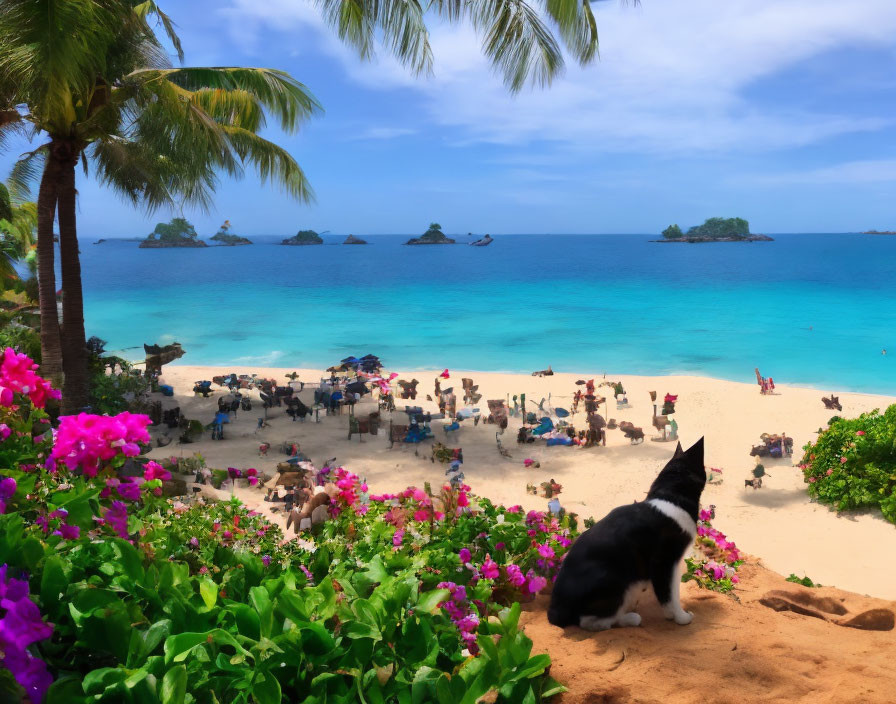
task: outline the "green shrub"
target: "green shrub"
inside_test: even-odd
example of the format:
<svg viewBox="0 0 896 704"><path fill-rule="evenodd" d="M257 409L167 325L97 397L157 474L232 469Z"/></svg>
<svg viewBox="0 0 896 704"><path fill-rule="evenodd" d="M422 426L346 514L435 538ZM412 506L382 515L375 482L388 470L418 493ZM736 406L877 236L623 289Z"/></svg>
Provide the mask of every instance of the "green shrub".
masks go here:
<svg viewBox="0 0 896 704"><path fill-rule="evenodd" d="M878 409L854 419L833 418L828 430L822 431L815 443L806 444L800 468L803 472L810 496L833 506L839 511L867 508L879 508L887 520L896 523L896 403L881 414Z"/></svg>
<svg viewBox="0 0 896 704"><path fill-rule="evenodd" d="M786 579L786 581L808 587L813 588L821 587L823 585L813 582L808 576L801 578L795 574L791 573Z"/></svg>

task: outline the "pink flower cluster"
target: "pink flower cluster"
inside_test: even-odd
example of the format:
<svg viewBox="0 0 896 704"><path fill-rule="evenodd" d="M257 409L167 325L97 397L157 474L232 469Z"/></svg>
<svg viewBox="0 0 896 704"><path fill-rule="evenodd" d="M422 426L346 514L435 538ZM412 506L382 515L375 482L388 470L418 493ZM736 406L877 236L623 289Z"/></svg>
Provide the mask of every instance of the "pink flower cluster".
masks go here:
<svg viewBox="0 0 896 704"><path fill-rule="evenodd" d="M724 533L713 527L710 522L715 518L715 505L700 511L697 527L697 540L710 547L717 548L721 553L721 562L714 560L704 560L703 564L695 570L694 574L698 577L708 576L715 581L730 577L732 583L738 583L736 569L742 560L742 556L734 542L728 540Z"/></svg>
<svg viewBox="0 0 896 704"><path fill-rule="evenodd" d="M73 540L80 537L80 528L75 525L70 525L67 523L68 511L62 508L58 508L47 515L38 516L35 522L43 531L46 534L52 531L53 535L61 536L65 540Z"/></svg>
<svg viewBox="0 0 896 704"><path fill-rule="evenodd" d="M15 478L7 477L0 480L0 514L5 513L7 501L13 497L17 488L17 484Z"/></svg>
<svg viewBox="0 0 896 704"><path fill-rule="evenodd" d="M27 649L31 644L49 638L52 634L53 628L52 624L44 622L36 604L30 600L28 582L6 576L9 567L5 564L0 567L0 650L0 664L11 672L18 684L25 690L26 698L34 704L40 704L47 690L52 683L52 679L43 661L33 656Z"/></svg>
<svg viewBox="0 0 896 704"><path fill-rule="evenodd" d="M229 467L227 471L231 481L240 478L247 478L249 486L256 486L259 480L257 468L250 468L245 470L241 470L237 468Z"/></svg>
<svg viewBox="0 0 896 704"><path fill-rule="evenodd" d="M371 495L369 500L380 503L397 502L384 515L384 521L401 528L410 520L421 522L426 522L432 519L438 521L444 520L444 513L434 509L430 496L421 489L412 486L396 494L387 494Z"/></svg>
<svg viewBox="0 0 896 704"><path fill-rule="evenodd" d="M85 476L91 477L96 475L102 462L106 462L120 455L135 456L141 451L138 443L149 443L151 439L147 428L151 419L146 415L124 412L114 416L104 416L82 413L76 416L62 416L56 433L55 444L47 463L48 469L55 470L59 460L70 470L81 469Z"/></svg>
<svg viewBox="0 0 896 704"><path fill-rule="evenodd" d="M479 650L476 640L476 634L480 621L479 616L471 602L467 599L466 588L453 582L441 582L436 586L449 590L450 598L439 605L446 611L459 632L461 637L470 653L476 655Z"/></svg>
<svg viewBox="0 0 896 704"><path fill-rule="evenodd" d="M37 375L36 371L39 367L25 354L17 353L12 348L8 347L4 349L2 361L0 365L0 405L11 406L14 400L14 394L18 393L27 396L35 407L42 408L46 405L47 399L61 399L61 393L57 390L53 389L50 382Z"/></svg>

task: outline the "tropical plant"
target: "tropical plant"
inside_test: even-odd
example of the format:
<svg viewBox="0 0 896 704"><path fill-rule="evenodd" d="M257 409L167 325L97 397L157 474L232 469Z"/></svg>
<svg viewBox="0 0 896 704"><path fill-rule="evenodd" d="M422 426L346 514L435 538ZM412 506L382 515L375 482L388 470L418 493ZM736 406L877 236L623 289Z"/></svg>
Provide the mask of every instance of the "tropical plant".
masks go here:
<svg viewBox="0 0 896 704"><path fill-rule="evenodd" d="M829 427L820 434L814 443L808 443L804 448L804 455L799 466L803 472L809 495L842 511L871 507L879 508L886 519L896 524L896 403L881 413L875 410L853 419L833 417Z"/></svg>
<svg viewBox="0 0 896 704"><path fill-rule="evenodd" d="M302 170L285 150L259 136L270 113L285 131L292 131L319 108L307 89L284 72L267 69L221 68L171 68L162 44L148 21L156 18L179 53L180 44L169 18L150 0L3 0L0 13L0 131L24 130L43 143L17 163L11 179L21 188L41 173L38 197L38 255L43 361L48 374L56 380L65 372L65 410L72 412L88 404L88 376L75 213L75 168L79 162L91 162L100 181L149 211L185 200L208 208L219 171L238 177L247 166L255 169L262 179L279 182L291 196L307 201L312 195ZM57 213L63 293L61 334L56 309L52 226Z"/></svg>

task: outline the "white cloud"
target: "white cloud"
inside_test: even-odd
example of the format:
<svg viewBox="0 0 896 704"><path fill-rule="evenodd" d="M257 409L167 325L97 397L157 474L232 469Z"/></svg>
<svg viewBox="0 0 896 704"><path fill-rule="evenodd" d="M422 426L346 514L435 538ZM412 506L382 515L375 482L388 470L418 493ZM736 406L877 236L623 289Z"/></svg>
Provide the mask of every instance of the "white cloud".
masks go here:
<svg viewBox="0 0 896 704"><path fill-rule="evenodd" d="M374 90L410 89L420 96L431 124L453 128L455 142L485 142L514 145L550 140L574 150L676 154L692 152L772 150L811 144L844 133L878 130L890 124L890 118L851 115L834 107L826 113L791 107L761 107L748 99L744 92L760 80L828 51L856 47L893 47L896 30L896 4L891 0L865 0L848 3L830 0L645 0L638 10L609 3L595 4L601 39L601 60L585 68L570 63L567 73L550 88L510 96L480 53L480 41L469 28L435 25L431 36L436 60L433 77L415 77L383 50L375 64L364 64L334 37L310 4L289 0L232 0L231 13L242 21L259 22L269 30L308 27L320 35L320 47L337 58L354 81Z"/></svg>

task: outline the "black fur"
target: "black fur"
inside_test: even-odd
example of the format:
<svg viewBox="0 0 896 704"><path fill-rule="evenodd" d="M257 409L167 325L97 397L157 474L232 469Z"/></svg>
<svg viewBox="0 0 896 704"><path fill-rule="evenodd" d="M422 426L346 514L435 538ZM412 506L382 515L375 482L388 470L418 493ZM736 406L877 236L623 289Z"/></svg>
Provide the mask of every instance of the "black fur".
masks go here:
<svg viewBox="0 0 896 704"><path fill-rule="evenodd" d="M581 615L610 618L622 607L625 594L630 586L641 581L650 581L661 605L669 604L672 574L691 542L691 537L682 530L678 523L644 501L616 508L579 537L565 557L553 589L548 617L551 624L562 627L579 624ZM649 491L647 499L663 499L681 508L696 522L699 512L699 500L706 481L703 438L684 453L679 445L673 457L656 478Z"/></svg>

